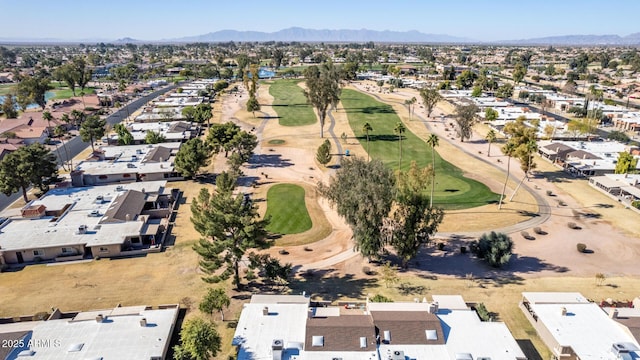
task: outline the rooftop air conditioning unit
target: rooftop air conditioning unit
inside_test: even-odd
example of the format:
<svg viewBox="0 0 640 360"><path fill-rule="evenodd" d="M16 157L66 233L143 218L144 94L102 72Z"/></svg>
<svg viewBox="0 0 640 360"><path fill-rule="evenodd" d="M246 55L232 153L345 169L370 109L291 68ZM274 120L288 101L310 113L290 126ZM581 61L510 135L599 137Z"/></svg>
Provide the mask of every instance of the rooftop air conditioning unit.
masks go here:
<svg viewBox="0 0 640 360"><path fill-rule="evenodd" d="M392 351L391 358L391 360L405 360L405 358L404 351L394 350L396 351Z"/></svg>
<svg viewBox="0 0 640 360"><path fill-rule="evenodd" d="M87 226L85 225L80 225L78 228L77 234L85 234L87 230Z"/></svg>

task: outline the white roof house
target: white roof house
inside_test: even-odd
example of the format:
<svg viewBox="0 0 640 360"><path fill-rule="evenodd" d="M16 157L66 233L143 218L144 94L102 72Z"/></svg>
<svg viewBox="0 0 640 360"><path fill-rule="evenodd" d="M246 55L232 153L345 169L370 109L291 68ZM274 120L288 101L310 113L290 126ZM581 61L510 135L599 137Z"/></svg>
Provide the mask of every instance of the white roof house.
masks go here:
<svg viewBox="0 0 640 360"><path fill-rule="evenodd" d="M171 189L165 189L166 181L128 183L124 185L107 185L96 187L68 188L52 189L42 197L29 203L24 209L32 209L41 211L37 216L12 216L0 226L0 263L18 263L36 261L35 259L64 261L66 257L76 260L83 258L88 248L100 248L114 246L118 249L111 249L109 254L94 254L92 255L112 256L119 255L123 244L132 238L140 238L145 235L155 235L161 220L156 221L148 215L142 215L144 205L148 202L155 202L159 196L167 196Z"/></svg>
<svg viewBox="0 0 640 360"><path fill-rule="evenodd" d="M182 143L178 142L167 142L158 144L146 145L106 146L101 147L97 158L78 163L71 175L72 181L75 186L92 185L107 183L143 180L149 181L156 180L170 180L181 179L180 175L175 173L174 159Z"/></svg>
<svg viewBox="0 0 640 360"><path fill-rule="evenodd" d="M637 358L640 356L640 348L636 340L605 312L598 304L590 302L579 293L547 293L523 292L522 310L555 356L575 356L582 360L613 360Z"/></svg>
<svg viewBox="0 0 640 360"><path fill-rule="evenodd" d="M8 359L18 359L51 360L57 359L80 360L90 359L113 360L127 359L134 360L160 360L165 359L179 311L178 304L157 309L142 306L122 307L112 309L77 313L72 319L53 319L45 321L24 323L32 326L23 341L24 347L18 347L9 355ZM0 333L5 325L0 326Z"/></svg>
<svg viewBox="0 0 640 360"><path fill-rule="evenodd" d="M232 344L238 347L238 359L301 360L339 359L346 360L379 360L430 359L445 360L456 359L463 360L462 355L472 358L489 358L499 360L526 359L524 354L505 325L499 322L482 322L474 311L468 308L460 296L434 296L434 302L402 303L368 303L361 309L337 307L311 307L308 298L293 297L289 299L285 296L254 295L250 304L246 304L241 314ZM439 307L438 300L452 308Z"/></svg>

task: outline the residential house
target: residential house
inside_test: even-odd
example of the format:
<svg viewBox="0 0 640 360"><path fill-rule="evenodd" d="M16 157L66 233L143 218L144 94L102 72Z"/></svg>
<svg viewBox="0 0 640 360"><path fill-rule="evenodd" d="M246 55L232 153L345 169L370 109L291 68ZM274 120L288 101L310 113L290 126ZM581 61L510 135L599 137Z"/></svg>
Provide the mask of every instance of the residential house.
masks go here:
<svg viewBox="0 0 640 360"><path fill-rule="evenodd" d="M182 176L176 172L174 164L175 157L182 143L178 142L163 143L150 145L104 146L99 148L90 159L78 163L71 175L72 185L77 186L94 185L119 182L166 180L181 180Z"/></svg>
<svg viewBox="0 0 640 360"><path fill-rule="evenodd" d="M48 261L65 261L96 257L111 257L160 251L168 225L168 219L173 210L174 203L178 196L178 191L166 187L166 181L155 181L93 187L80 187L52 189L42 197L29 203L17 215L9 210L2 215L9 218L0 226L0 264L17 264Z"/></svg>
<svg viewBox="0 0 640 360"><path fill-rule="evenodd" d="M311 303L308 297L297 295L292 296L280 295L254 295L249 304L244 305L232 343L238 350L238 360L253 359L297 360L320 359L369 360L433 359L437 360L487 358L498 360L527 359L503 322L481 322L474 310L470 309L460 296L433 296L433 302L395 303L347 303L343 306L335 307Z"/></svg>
<svg viewBox="0 0 640 360"><path fill-rule="evenodd" d="M63 313L56 308L46 321L0 322L0 339L7 339L3 344L15 344L16 346L0 346L0 360L29 359L96 359L163 360L167 359L167 354L179 315L179 305L163 305L156 308L144 306L117 307L110 309Z"/></svg>
<svg viewBox="0 0 640 360"><path fill-rule="evenodd" d="M637 340L608 314L598 304L588 301L581 293L561 292L523 292L520 306L523 312L543 341L552 352L553 358L571 360L600 360L637 359L640 355L640 347Z"/></svg>

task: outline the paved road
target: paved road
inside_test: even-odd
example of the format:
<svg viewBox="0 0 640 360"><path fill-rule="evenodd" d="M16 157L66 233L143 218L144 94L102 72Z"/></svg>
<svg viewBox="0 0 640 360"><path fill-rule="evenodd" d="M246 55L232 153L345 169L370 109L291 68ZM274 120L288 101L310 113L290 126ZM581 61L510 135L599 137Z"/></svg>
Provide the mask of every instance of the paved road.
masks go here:
<svg viewBox="0 0 640 360"><path fill-rule="evenodd" d="M179 85L174 84L155 91L145 96L135 99L125 106L122 107L106 118L107 123L112 126L113 125L120 122L128 116L143 106L149 101L162 94L177 87ZM66 147L66 153L64 148L60 148L60 151L52 151L56 155L56 159L60 164L60 159L67 161L71 158L75 157L89 146L89 143L83 142L78 135L65 143ZM0 193L0 211L3 210L15 201L21 197L21 191L8 196Z"/></svg>

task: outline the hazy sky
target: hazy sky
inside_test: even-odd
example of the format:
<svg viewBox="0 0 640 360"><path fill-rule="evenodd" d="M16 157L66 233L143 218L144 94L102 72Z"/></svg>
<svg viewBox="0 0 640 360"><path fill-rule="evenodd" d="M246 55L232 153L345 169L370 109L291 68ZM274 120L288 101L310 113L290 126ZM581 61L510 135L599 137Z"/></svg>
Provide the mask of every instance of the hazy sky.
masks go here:
<svg viewBox="0 0 640 360"><path fill-rule="evenodd" d="M388 1L366 0L268 0L264 1L244 0L231 1L223 0L0 0L0 8L3 13L0 23L0 38L57 38L69 40L98 39L112 40L124 37L146 40L156 40L198 35L225 29L265 31L270 32L294 26L317 29L359 29L407 31L416 30L426 33L446 34L484 41L576 34L611 34L626 35L640 31L637 19L640 9L640 0L539 0L535 1L517 0L396 0Z"/></svg>

